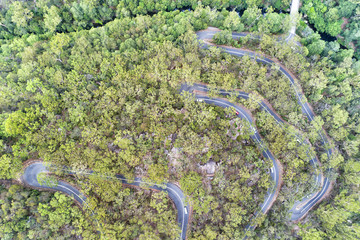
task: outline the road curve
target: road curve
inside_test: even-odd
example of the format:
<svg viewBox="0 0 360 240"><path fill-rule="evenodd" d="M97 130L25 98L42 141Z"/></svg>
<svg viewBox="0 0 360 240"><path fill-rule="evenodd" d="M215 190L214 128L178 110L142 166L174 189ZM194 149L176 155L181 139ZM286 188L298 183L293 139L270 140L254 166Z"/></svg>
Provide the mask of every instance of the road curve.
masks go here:
<svg viewBox="0 0 360 240"><path fill-rule="evenodd" d="M287 78L295 93L298 103L301 107L302 111L306 116L310 122L314 120L315 115L309 105L301 91L298 90L294 79L289 71L279 64L275 62L271 59L255 53L251 51L248 51L240 49L236 49L224 46L220 46L219 48L223 49L225 52L235 56L241 57L246 55L254 59L258 62L268 65L275 65L279 66L279 71ZM321 190L310 195L296 202L290 211L292 215L291 216L291 220L295 221L300 219L305 216L308 211L314 206L323 198L330 188L331 183L328 177L324 177L321 173L321 179L323 179L323 184ZM196 33L199 40L210 40L214 34L219 31L213 28L205 30ZM318 133L321 139L321 144L328 145L329 141L326 136L321 130ZM320 165L318 159L314 157L310 162L311 164ZM331 156L333 149L327 149L326 152L329 160ZM320 176L315 177L315 181L319 182ZM236 33L233 35L233 39L239 37ZM202 47L207 48L208 44L204 43ZM331 172L331 169L327 170Z"/></svg>
<svg viewBox="0 0 360 240"><path fill-rule="evenodd" d="M316 184L313 188L317 188L321 185L322 179L322 174L318 174L315 172L320 171L317 156L312 154L311 149L309 142L300 135L296 133L293 136L299 146L307 146L306 154L310 162L314 169L314 179ZM277 113L273 111L271 106L267 103L263 101L257 101L259 107L270 115L280 127L280 128L285 129L286 125L285 121L280 118ZM217 93L224 96L229 96L232 94L236 94L237 98L241 98L247 100L249 97L249 93L237 90L233 91L228 91L221 89L216 89ZM193 90L207 92L209 91L208 85L204 84L196 83L191 86L186 85L186 84L181 87L182 91L187 88L189 92L195 91Z"/></svg>
<svg viewBox="0 0 360 240"><path fill-rule="evenodd" d="M226 108L233 107L239 112L239 116L249 122L254 133L250 136L258 145L264 157L272 161L274 166L270 169L270 175L275 184L272 188L268 189L267 195L260 207L261 211L264 213L270 208L277 196L277 192L276 190L280 183L280 174L279 167L273 155L266 147L254 124L252 117L247 113L246 109L220 98L210 98L206 96L196 95L197 99L204 102ZM181 239L185 239L188 225L190 206L184 203L185 197L180 188L173 184L169 183L165 185L159 185L143 181L139 177L132 181L128 180L121 175L116 175L115 177L104 175L99 175L91 171L86 171L78 172L75 170L71 170L64 168L63 171L68 174L92 175L96 175L105 179L114 180L120 180L124 184L140 187L140 184L146 184L151 189L163 191L167 192L169 196L173 201L178 211L178 216L177 220L181 230ZM45 186L40 184L37 179L39 173L51 173L42 162L36 162L27 166L21 179L27 185L38 188L50 189L60 191L73 197L78 202L84 206L88 204L86 200L86 196L79 192L80 191L64 181L59 181L57 186ZM208 92L206 85L198 84L191 86L184 84L181 87L181 92L187 91L192 93L194 90ZM240 91L238 96L247 99L249 94ZM260 107L264 107L272 112L270 108L263 103ZM221 94L225 95L229 95L229 93L221 89ZM275 113L271 114L276 117L278 121L282 121ZM250 224L247 228L247 230L255 227ZM258 212L255 213L255 219L258 215Z"/></svg>
<svg viewBox="0 0 360 240"><path fill-rule="evenodd" d="M269 208L277 194L275 190L280 183L280 172L279 167L273 155L266 146L260 135L257 130L254 122L252 117L248 114L247 109L235 104L220 98L211 98L205 95L198 94L194 94L195 100L218 106L225 108L234 108L238 112L237 116L245 120L250 123L250 126L253 133L250 137L257 144L260 149L263 156L273 162L273 166L270 170L270 175L275 184L273 188L269 189L265 200L260 207L262 212L266 212ZM180 93L186 92L193 93L194 90L206 93L210 90L203 84L195 84L193 85L183 84L180 89Z"/></svg>
<svg viewBox="0 0 360 240"><path fill-rule="evenodd" d="M280 176L279 171L279 167L273 155L265 146L253 123L252 119L243 108L221 99L214 99L203 96L197 96L197 99L226 108L229 107L234 107L239 113L240 117L247 120L252 126L254 133L251 137L261 148L263 156L273 161L273 166L270 170L271 177L276 184L273 188L268 190L268 194L265 200L260 207L262 212L266 212L270 207L277 195L276 190L279 183ZM188 224L190 209L190 205L184 203L185 197L180 188L173 184L168 183L164 186L143 182L139 177L130 182L121 175L116 175L115 178L124 184L136 186L140 186L140 184L148 184L150 189L162 191L166 191L171 199L173 200L178 212L177 217L177 221L181 229L180 239L186 239L186 233ZM40 184L37 179L39 173L49 173L49 172L43 162L34 162L25 168L24 173L21 177L22 182L32 187L48 189L60 191L71 196L82 205L87 207L94 213L86 201L86 196L81 193L78 189L63 181L58 181L57 186L45 186ZM294 37L296 28L294 20L294 15L298 12L299 4L299 0L292 0L290 16L291 15L291 26L288 37L285 39L286 43ZM272 115L279 124L284 122L265 104L261 101L260 107ZM296 207L293 216L297 217L301 215L302 212L306 213L312 206L307 203L304 207L296 211ZM247 35L246 33L233 33L233 37L243 37ZM239 97L248 98L247 93L239 92ZM320 195L310 200L309 202L314 201L313 205L317 203L317 198L322 196ZM246 227L246 232L255 226L250 225ZM305 204L306 198L298 203L298 205ZM187 91L190 91L189 87L185 84L180 88L188 88ZM250 35L250 38L254 38L259 39L259 37ZM222 90L222 95L227 95L228 93ZM72 174L76 172L69 171L68 174ZM258 212L255 213L255 219L258 215ZM88 172L87 174L95 174L92 172ZM105 176L109 179L114 177ZM201 40L201 35L197 35ZM315 165L315 160L311 160ZM97 221L97 225L101 226Z"/></svg>
<svg viewBox="0 0 360 240"><path fill-rule="evenodd" d="M195 95L196 98L207 103L217 105L225 108L232 107L238 111L240 117L248 121L251 125L254 133L251 137L259 146L264 156L273 162L273 166L270 170L271 177L275 184L274 188L268 190L268 194L260 207L264 214L271 206L276 195L276 187L278 186L280 177L279 171L279 167L273 155L266 147L260 136L256 130L251 117L244 108L219 98L211 98L201 95ZM116 179L122 181L122 183L135 186L140 186L140 184L147 184L150 189L166 191L171 199L173 200L178 212L177 220L181 230L180 239L186 239L186 234L188 223L190 209L189 205L184 203L185 197L180 188L173 184L169 183L163 185L159 185L145 182L138 178L132 181L126 179L120 175L116 175ZM63 181L59 181L57 186L50 187L41 185L37 180L38 174L43 172L48 173L46 166L41 162L36 162L27 166L21 179L25 184L37 188L51 189L63 192L71 196L77 201L83 205L89 207L86 201L86 196L81 193L75 188L69 184ZM330 186L330 180L320 174L315 177L316 184L320 183L323 178L324 182L321 190L295 203L291 210L291 220L297 220L303 217L314 205L318 203L327 192ZM311 122L315 116L308 103L304 101L304 96L296 89L295 81L289 72L279 64L279 71L288 79L296 94L298 101L302 108L303 112ZM273 60L252 52L243 50L230 48L222 46L221 48L228 53L237 56L242 56L247 55L259 62L269 65L276 64ZM195 90L208 92L206 85L198 84L191 86L184 84L181 87L181 91L193 92ZM205 31L196 32L199 40L210 39L218 30L205 30ZM279 124L284 123L264 102L260 102L260 107L272 115ZM328 144L329 142L326 136L321 132L319 132L323 144ZM310 158L310 163L316 167L319 163L316 157ZM238 91L238 96L247 99L249 94ZM229 93L221 89L219 94L227 95ZM241 37L241 34L234 33L233 38ZM330 158L332 151L330 148L327 152L328 157ZM250 224L246 229L246 231L254 227ZM91 172L81 174L96 174ZM101 176L108 178L115 178L108 176ZM255 212L255 218L259 215ZM69 174L76 173L69 171ZM204 47L208 47L205 43Z"/></svg>
<svg viewBox="0 0 360 240"><path fill-rule="evenodd" d="M180 188L175 185L171 183L161 184L155 184L143 181L139 178L135 178L134 180L129 180L125 178L121 175L116 175L115 177L103 175L99 175L91 171L85 172L78 172L70 170L65 170L66 173L70 174L91 175L95 175L101 177L105 179L114 180L120 180L123 184L140 187L141 184L146 184L146 187L154 190L163 191L167 192L169 196L175 204L178 213L177 216L177 221L181 230L180 239L186 239L186 234L188 223L190 208L189 204L185 203L185 197L183 193ZM43 162L39 161L30 164L25 168L21 180L23 183L32 187L39 188L55 190L60 191L72 197L84 207L88 207L92 211L88 204L86 196L83 194L76 188L66 182L62 181L58 181L57 186L50 186L42 185L38 182L37 178L39 173L50 173L46 166L45 166ZM101 224L97 223L101 229ZM93 211L92 214L96 214Z"/></svg>
<svg viewBox="0 0 360 240"><path fill-rule="evenodd" d="M250 137L258 146L263 156L269 160L272 161L273 165L270 169L270 175L274 184L273 186L268 189L264 202L260 205L260 209L262 213L266 213L274 202L278 194L277 190L281 182L281 178L280 169L278 164L274 156L266 146L260 135L257 130L254 122L252 117L248 114L247 109L235 104L225 100L221 98L211 98L205 95L197 94L193 91L198 91L206 93L210 90L203 84L195 84L193 85L183 84L180 89L180 93L188 92L193 94L197 101L205 102L206 103L219 106L225 108L233 108L237 112L237 116L249 122L251 129L253 133ZM239 98L248 98L248 94L244 92L237 92ZM251 222L246 228L245 234L248 230L256 228ZM226 96L230 94L230 93L220 89L219 93ZM257 211L251 221L252 222L260 215ZM244 239L248 238L245 235Z"/></svg>

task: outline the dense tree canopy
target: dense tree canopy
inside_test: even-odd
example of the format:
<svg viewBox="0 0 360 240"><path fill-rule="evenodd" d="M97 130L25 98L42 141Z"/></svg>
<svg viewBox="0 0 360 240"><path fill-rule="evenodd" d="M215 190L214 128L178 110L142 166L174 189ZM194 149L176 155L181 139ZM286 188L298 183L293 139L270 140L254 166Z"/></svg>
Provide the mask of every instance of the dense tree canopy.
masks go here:
<svg viewBox="0 0 360 240"><path fill-rule="evenodd" d="M81 236L92 240L95 232L90 222L86 220L86 215L74 204L73 200L63 194L55 193L40 192L36 190L28 190L16 185L12 185L9 189L0 185L0 204L1 208L0 213L0 239L63 239L76 238Z"/></svg>
<svg viewBox="0 0 360 240"><path fill-rule="evenodd" d="M360 3L357 1L337 0L325 1L315 0L317 1L304 0L301 10L309 21L315 28L319 32L329 34L330 36L337 37L339 42L350 49L355 49L355 55L359 60L360 34L359 18L360 8Z"/></svg>
<svg viewBox="0 0 360 240"><path fill-rule="evenodd" d="M249 136L249 125L237 117L233 111L195 101L193 96L178 94L181 83L204 82L212 88L239 89L250 93L249 100L237 99L230 95L228 100L246 107L255 118L256 124L268 147L282 164L284 172L283 183L278 199L269 213L256 219L259 227L251 234L267 238L305 239L320 238L334 239L343 236L355 240L359 235L357 197L359 193L359 168L360 124L359 119L360 63L353 58L357 51L341 48L337 42L325 42L316 32L301 39L305 47L282 43L269 34L288 32L288 15L274 12L272 7L267 8L265 16L261 12L262 1L215 1L199 3L195 1L158 2L154 1L91 1L55 1L15 2L1 9L0 90L0 179L16 179L25 160L39 158L58 166L65 166L79 170L91 169L97 173L113 175L119 173L130 179L136 176L156 182L177 182L188 197L193 209L188 235L192 239L235 239L243 237L243 230L258 209L272 183L268 174L270 166ZM77 186L87 195L96 215L89 217L89 212L67 207L74 203L65 195L26 190L15 186L1 190L1 214L7 218L0 227L1 238L47 238L51 235L67 238L98 238L96 221L101 222L101 230L108 239L172 239L179 234L175 211L169 198L160 192L127 188L118 182L95 177L71 176L57 172L60 177ZM310 123L303 114L288 80L278 72L278 66L265 66L248 57L238 58L223 53L215 47L207 50L200 48L194 32L209 26L217 26L224 30L215 35L213 42L249 48L275 58L295 75L299 85L318 116ZM330 197L297 226L288 221L288 210L295 201L316 190L312 180L315 172L329 168L333 168L332 178L336 180ZM341 2L329 9L320 1L311 3L305 1L303 9L318 28L329 29L329 34L338 34L338 26L343 16L353 17L352 4ZM323 127L328 133L335 151L332 158L328 161L318 133ZM257 103L262 100L266 101L285 121L284 127L280 127ZM243 30L261 32L261 40L247 37L237 40L232 39L231 32ZM313 169L308 161L307 151L317 156L323 164L323 169ZM270 1L278 9L284 9L289 1ZM311 144L300 146L294 138L295 133ZM215 165L215 173L206 171L211 163ZM190 7L193 11L174 10ZM215 89L210 95L219 96ZM318 18L318 7L323 16ZM241 16L235 10L244 10Z"/></svg>

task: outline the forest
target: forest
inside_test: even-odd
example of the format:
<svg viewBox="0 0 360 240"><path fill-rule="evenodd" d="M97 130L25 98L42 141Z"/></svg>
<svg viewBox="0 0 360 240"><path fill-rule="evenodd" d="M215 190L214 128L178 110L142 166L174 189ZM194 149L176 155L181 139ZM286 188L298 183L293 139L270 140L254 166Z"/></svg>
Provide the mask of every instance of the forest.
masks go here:
<svg viewBox="0 0 360 240"><path fill-rule="evenodd" d="M178 94L182 83L207 83L211 88L236 89L252 93L248 100L233 99L230 95L227 99L247 108L256 120L256 125L266 144L283 166L283 183L277 199L267 214L257 219L257 228L250 234L253 239L358 239L360 235L360 174L360 63L356 35L360 5L354 1L304 1L300 12L304 14L298 23L299 44L282 44L276 39L287 34L290 19L287 13L290 1L282 0L263 2L258 0L208 1L116 1L69 1L42 0L38 1L3 1L0 13L0 179L18 179L22 172L23 163L29 159L41 159L48 163L82 171L89 169L100 174L121 174L130 180L136 177L159 183L173 182L180 186L192 206L191 219L187 233L187 239L241 239L247 226L263 201L271 183L268 172L271 166L251 139L248 124L237 117L234 111L196 101L193 96ZM71 175L54 170L56 176L78 187L88 198L95 215L80 207L69 197L59 192L48 192L7 183L0 186L0 239L175 239L179 234L174 205L164 192L126 186L117 181L77 174ZM302 113L291 87L275 66L265 66L248 57L234 57L215 47L204 49L198 43L195 32L210 26L222 29L211 41L216 44L249 49L273 58L293 73L317 117L310 123ZM306 150L317 156L322 164L319 170L335 169L329 176L334 183L330 194L300 222L289 222L289 209L294 202L314 190L312 179L314 170L307 160ZM258 100L266 100L286 123L286 128L281 128L257 104ZM331 147L321 145L317 132L323 128L331 139ZM262 37L258 39L246 37L234 40L231 31L252 33ZM309 148L299 147L292 137L296 133L309 141ZM323 151L329 147L337 149L329 162ZM321 40L321 32L338 37L337 41ZM215 162L215 172L210 174L206 170L210 162ZM304 25L306 20L315 26L316 32ZM341 18L347 18L346 28L341 28ZM217 91L211 91L210 96L218 96Z"/></svg>
<svg viewBox="0 0 360 240"><path fill-rule="evenodd" d="M315 29L320 33L324 33L337 38L340 42L330 41L326 44L338 45L340 44L355 51L355 55L359 60L360 34L360 9L359 2L355 0L324 1L316 0L316 1L305 0L300 11L303 12L310 24L313 24ZM335 51L336 47L332 49Z"/></svg>

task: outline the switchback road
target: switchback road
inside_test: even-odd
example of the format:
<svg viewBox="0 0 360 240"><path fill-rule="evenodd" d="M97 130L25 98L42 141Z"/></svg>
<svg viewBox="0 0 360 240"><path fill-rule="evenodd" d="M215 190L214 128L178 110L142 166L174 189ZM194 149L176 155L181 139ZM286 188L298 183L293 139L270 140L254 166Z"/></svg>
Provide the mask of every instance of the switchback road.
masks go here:
<svg viewBox="0 0 360 240"><path fill-rule="evenodd" d="M237 116L249 122L251 129L253 133L250 137L258 146L263 156L273 163L270 173L272 179L275 184L275 186L268 190L268 193L263 203L260 207L262 212L266 212L269 208L273 202L277 195L276 189L280 182L281 177L279 167L273 155L266 146L260 135L257 130L254 122L252 117L248 113L247 109L235 104L225 100L221 98L211 98L205 95L201 94L193 94L197 101L204 102L210 104L219 106L225 108L234 108L237 113ZM193 84L195 85L182 84L180 91L181 93L185 92L194 93L194 91L198 91L203 92L206 94L209 90L205 84ZM247 93L241 92L239 94L240 97L244 96L248 96ZM224 95L228 95L227 91ZM219 90L224 92L224 90Z"/></svg>
<svg viewBox="0 0 360 240"><path fill-rule="evenodd" d="M147 188L160 191L165 191L175 204L177 211L177 221L180 227L181 231L180 239L185 239L187 229L190 210L189 204L185 203L185 197L183 193L180 188L175 185L171 183L161 184L155 184L143 181L139 178L135 178L134 180L128 180L121 175L116 175L115 177L97 174L91 171L85 172L78 172L70 170L64 170L67 174L95 175L105 179L121 181L124 184L139 187L141 187L141 184L145 184ZM90 206L88 204L86 196L82 194L79 190L66 182L62 181L58 181L57 186L49 186L43 185L38 182L38 175L41 173L50 173L46 166L45 166L43 162L40 161L32 163L25 168L24 173L21 178L22 182L32 187L48 189L60 191L74 198L74 199L85 207L90 209L92 211ZM97 225L101 226L100 224Z"/></svg>
<svg viewBox="0 0 360 240"><path fill-rule="evenodd" d="M219 47L225 52L238 57L247 56L254 59L258 62L268 65L278 65L280 73L284 75L293 89L299 105L300 105L303 113L307 117L310 122L314 120L315 116L309 104L306 99L302 93L297 87L295 80L292 76L290 72L281 65L269 58L259 54L253 53L255 52L239 49L235 49L230 47L223 46ZM309 210L321 200L330 189L330 180L322 175L315 178L318 183L320 176L323 180L323 184L321 190L310 195L296 202L295 203L291 210L291 220L298 220L302 218ZM213 28L212 28L207 30L197 32L198 40L208 40L212 39L213 35L219 31ZM323 131L319 131L318 133L321 139L322 145L329 145L329 141ZM320 165L317 159L315 157L310 160L310 164ZM332 149L327 149L326 151L329 161L332 153ZM233 33L233 38L239 37L237 33ZM204 43L203 47L206 48L210 45Z"/></svg>
<svg viewBox="0 0 360 240"><path fill-rule="evenodd" d="M270 169L270 175L275 184L273 188L269 189L264 201L259 208L264 214L270 208L277 195L276 189L280 183L280 176L279 167L272 153L268 150L255 127L252 119L245 109L239 106L220 98L211 98L205 95L195 95L196 99L203 102L227 108L232 106L239 114L238 116L248 121L252 127L253 133L251 137L261 150L264 157L272 161L274 166ZM189 204L185 204L185 197L182 191L176 185L169 183L163 185L159 185L145 182L138 178L132 181L127 180L120 175L114 177L106 176L101 176L107 178L115 178L125 184L136 186L140 186L140 184L146 184L148 188L167 192L177 208L178 214L177 220L181 229L181 239L186 239L186 234L188 223L190 208ZM57 186L43 186L38 182L37 177L39 173L47 173L48 171L45 165L41 162L36 162L27 166L21 179L26 184L32 187L50 189L63 192L71 196L82 205L87 206L87 198L74 187L63 181L59 181ZM269 58L260 55L253 52L221 46L221 48L226 52L235 56L242 56L247 55L259 62L269 65L277 64L281 73L288 79L293 89L304 114L306 115L309 121L313 121L315 116L301 92L297 89L294 78L291 76L290 72ZM291 220L297 220L303 217L313 206L319 202L329 189L331 181L320 174L315 177L316 184L323 182L321 190L296 202L291 210ZM193 92L195 90L204 92L208 91L206 85L198 84L191 86L185 84L181 86L181 91ZM197 33L199 40L211 39L213 35L218 31L215 30L206 30ZM260 102L260 107L269 113L280 124L284 123L264 102ZM316 167L320 165L317 158L309 155L310 163ZM321 132L319 132L323 144L328 144L327 137ZM249 94L238 91L238 96L247 99ZM332 150L328 148L327 153L329 159L332 153ZM230 94L224 90L220 90L220 94L227 95ZM234 38L240 37L240 34L233 33ZM255 227L250 224L245 231ZM305 144L304 140L299 139L299 144ZM96 174L90 171L82 174ZM69 171L69 175L76 172ZM256 212L255 217L259 215Z"/></svg>

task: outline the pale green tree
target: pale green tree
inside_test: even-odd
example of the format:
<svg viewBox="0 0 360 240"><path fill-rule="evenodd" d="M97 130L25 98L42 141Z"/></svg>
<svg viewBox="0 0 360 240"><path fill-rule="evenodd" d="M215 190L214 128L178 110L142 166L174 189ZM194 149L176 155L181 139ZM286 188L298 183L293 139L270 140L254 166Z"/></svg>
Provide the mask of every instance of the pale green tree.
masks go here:
<svg viewBox="0 0 360 240"><path fill-rule="evenodd" d="M11 18L12 21L19 27L26 27L28 23L32 18L33 17L33 13L28 9L25 7L23 2L17 1L12 4L12 6L13 14Z"/></svg>
<svg viewBox="0 0 360 240"><path fill-rule="evenodd" d="M347 111L341 108L341 105L338 104L334 106L329 110L327 110L323 111L323 116L326 117L327 122L334 128L338 128L346 123L349 115Z"/></svg>
<svg viewBox="0 0 360 240"><path fill-rule="evenodd" d="M225 19L223 24L225 28L231 30L231 31L235 31L240 32L244 30L244 24L242 24L239 16L237 12L233 11L231 11L227 17Z"/></svg>
<svg viewBox="0 0 360 240"><path fill-rule="evenodd" d="M56 27L59 25L62 20L60 16L59 15L59 9L55 6L51 6L47 11L47 12L45 15L44 20L45 28L49 30L50 32L54 32L56 31Z"/></svg>

